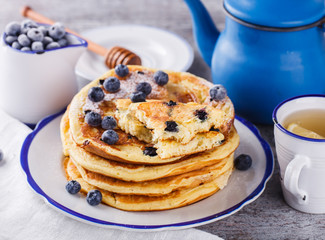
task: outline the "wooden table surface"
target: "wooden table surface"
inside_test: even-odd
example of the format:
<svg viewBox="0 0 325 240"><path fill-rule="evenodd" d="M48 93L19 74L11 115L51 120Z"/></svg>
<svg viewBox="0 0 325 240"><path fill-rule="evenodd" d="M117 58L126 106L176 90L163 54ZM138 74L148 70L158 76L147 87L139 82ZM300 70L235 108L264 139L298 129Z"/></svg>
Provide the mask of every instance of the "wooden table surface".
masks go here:
<svg viewBox="0 0 325 240"><path fill-rule="evenodd" d="M26 1L18 0L0 0L0 26L1 32L7 23L14 20L21 21L20 8L27 2L32 8L54 20L62 22L68 27L78 32L102 26L125 24L143 24L169 30L179 35L188 41L195 51L195 60L188 71L211 81L210 70L198 53L193 39L190 15L185 4L182 0L108 0L68 0L45 1L33 0ZM299 212L291 208L284 202L279 179L279 168L276 161L275 171L264 192L258 199L235 214L222 220L202 226L198 228L226 239L325 239L325 215L314 215ZM218 28L223 31L225 17L221 0L203 0ZM270 144L275 155L273 132L273 125L257 125L262 135Z"/></svg>

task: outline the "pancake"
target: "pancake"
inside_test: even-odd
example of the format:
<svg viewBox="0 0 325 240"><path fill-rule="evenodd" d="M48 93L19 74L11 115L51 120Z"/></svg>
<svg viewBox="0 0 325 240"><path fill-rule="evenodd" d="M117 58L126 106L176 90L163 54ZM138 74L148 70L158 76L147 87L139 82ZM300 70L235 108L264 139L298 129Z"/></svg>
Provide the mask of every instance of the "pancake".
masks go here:
<svg viewBox="0 0 325 240"><path fill-rule="evenodd" d="M112 160L126 163L151 164L159 164L172 162L177 160L182 157L178 157L167 159L162 159L158 156L152 156L144 155L143 152L145 150L146 146L136 138L121 131L122 130L118 131L119 135L119 141L125 143L118 145L110 146L106 144L102 144L102 141L100 141L100 136L104 130L97 128L90 128L86 123L82 129L89 135L94 136L89 140L85 140L83 144L78 146L86 151L105 158ZM68 156L67 150L68 142L71 142L71 139L77 145L75 135L72 135L72 129L70 129L70 123L75 121L69 121L70 106L66 111L62 119L61 123L61 137L63 145L63 153ZM76 133L80 137L83 133ZM108 150L112 151L108 153L105 152Z"/></svg>
<svg viewBox="0 0 325 240"><path fill-rule="evenodd" d="M128 98L130 93L134 92L137 84L144 81L150 83L152 87L152 91L147 97L147 99L155 99L167 101L184 102L194 102L210 106L222 110L225 114L224 118L225 122L220 129L221 133L226 137L230 131L234 120L234 109L232 103L228 97L220 101L211 100L209 96L209 90L213 85L205 80L188 73L165 71L170 78L166 86L160 86L155 83L153 79L153 75L156 70L139 66L128 66L130 74L127 77L121 78L117 76L113 70L111 70L98 79L85 86L73 99L70 106L69 117L72 138L78 146L83 148L88 151L108 159L123 162L142 164L161 164L175 161L181 158L185 154L185 150L181 151L176 157L175 154L150 156L144 154L145 147L152 147L152 143L147 143L136 138L119 129L115 129L119 136L119 141L113 145L109 145L100 140L104 130L100 127L90 127L84 120L85 112L89 111L93 111L105 116L109 115L113 117L116 109L114 100L119 99ZM121 89L116 93L109 93L104 89L105 95L104 100L97 102L90 101L87 96L90 88L97 86L103 88L101 84L108 76L118 77L121 83Z"/></svg>
<svg viewBox="0 0 325 240"><path fill-rule="evenodd" d="M176 141L168 139L169 140L165 140L157 141L159 142L153 146L157 149L156 152L162 159L166 159L174 157L180 157L188 155L191 155L215 148L223 144L225 140L223 134L215 131L210 131L206 133L200 133L195 136L190 142L186 144L182 144Z"/></svg>
<svg viewBox="0 0 325 240"><path fill-rule="evenodd" d="M167 102L158 100L136 103L132 103L130 99L119 99L115 101L116 107L115 117L117 118L119 126L122 130L127 132L141 140L151 143L157 143L157 141L171 139L183 144L190 142L198 133L204 133L210 131L211 128L216 129L220 129L225 122L225 114L222 110L209 106L192 102L186 103ZM149 135L150 133L152 137L141 139L141 133L139 135L137 131L124 130L134 124L138 126L142 123L143 132L146 128ZM174 131L166 130L168 122L175 122L176 126Z"/></svg>
<svg viewBox="0 0 325 240"><path fill-rule="evenodd" d="M68 180L75 180L79 182L81 186L81 192L87 194L90 190L98 189L102 194L102 202L108 205L122 210L133 211L152 211L172 209L188 205L210 196L224 187L227 183L232 171L231 167L218 177L211 181L195 187L181 190L177 190L165 195L157 196L131 195L126 195L115 193L98 188L86 182L81 176L77 168L72 164L64 164Z"/></svg>
<svg viewBox="0 0 325 240"><path fill-rule="evenodd" d="M144 141L155 144L156 152L160 158L164 159L192 154L208 150L221 145L224 140L224 136L219 130L224 123L224 118L225 114L222 110L213 108L214 107L191 102L189 103L182 103L159 101L159 100L136 103L132 103L130 99L119 99L115 101L116 107L116 111L115 116L118 121L118 126L124 131ZM168 129L168 123L176 124L174 129ZM217 130L217 131L210 131L210 129Z"/></svg>
<svg viewBox="0 0 325 240"><path fill-rule="evenodd" d="M90 171L85 169L78 164L70 160L70 164L74 164L77 168L81 175L84 180L88 183L99 188L109 191L122 194L127 194L146 195L150 196L159 195L163 195L168 194L176 190L191 188L198 186L204 183L209 182L213 180L222 174L226 171L233 167L233 158L232 156L223 160L218 163L201 169L178 175L149 181L141 182L130 182L124 181L109 177L96 173Z"/></svg>
<svg viewBox="0 0 325 240"><path fill-rule="evenodd" d="M92 172L98 173L107 176L126 181L132 181L136 182L147 181L182 174L203 168L220 162L224 159L232 155L239 144L239 137L235 129L233 127L229 135L228 139L220 146L215 149L201 153L191 155L172 163L156 165L136 164L125 163L107 159L87 151L84 149L76 145L70 138L68 113L66 112L63 117L61 123L61 135L64 139L64 147L65 151L75 163Z"/></svg>

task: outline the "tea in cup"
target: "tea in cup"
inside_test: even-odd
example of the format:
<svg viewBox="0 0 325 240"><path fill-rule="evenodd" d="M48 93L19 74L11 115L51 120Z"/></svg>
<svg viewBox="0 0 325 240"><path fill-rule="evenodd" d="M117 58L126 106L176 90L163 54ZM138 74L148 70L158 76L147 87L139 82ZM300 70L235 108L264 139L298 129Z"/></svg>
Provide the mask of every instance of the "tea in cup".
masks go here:
<svg viewBox="0 0 325 240"><path fill-rule="evenodd" d="M278 105L273 112L273 120L275 124L274 130L276 151L278 160L280 167L281 182L283 194L286 201L290 206L302 212L315 213L325 213L325 113L325 95L303 95L288 99Z"/></svg>

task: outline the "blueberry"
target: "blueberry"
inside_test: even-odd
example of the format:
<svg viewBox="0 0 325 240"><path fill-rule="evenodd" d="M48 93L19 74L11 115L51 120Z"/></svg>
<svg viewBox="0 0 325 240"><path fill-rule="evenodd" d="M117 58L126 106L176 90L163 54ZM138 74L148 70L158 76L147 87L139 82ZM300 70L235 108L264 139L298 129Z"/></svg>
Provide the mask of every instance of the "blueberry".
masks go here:
<svg viewBox="0 0 325 240"><path fill-rule="evenodd" d="M210 93L211 100L215 100L218 101L222 100L227 96L227 92L223 85L217 84L219 85L216 85L210 89L209 93Z"/></svg>
<svg viewBox="0 0 325 240"><path fill-rule="evenodd" d="M162 71L158 71L154 73L154 76L153 76L156 83L161 86L166 85L169 79L169 78L168 74Z"/></svg>
<svg viewBox="0 0 325 240"><path fill-rule="evenodd" d="M27 33L30 28L24 28L23 30L22 28L20 34L27 34Z"/></svg>
<svg viewBox="0 0 325 240"><path fill-rule="evenodd" d="M205 109L200 109L195 111L195 116L197 116L201 121L205 121L207 118L208 114Z"/></svg>
<svg viewBox="0 0 325 240"><path fill-rule="evenodd" d="M99 102L99 101L103 100L105 95L103 91L100 87L92 87L88 92L88 97L91 101L95 102Z"/></svg>
<svg viewBox="0 0 325 240"><path fill-rule="evenodd" d="M102 121L101 116L100 114L92 111L88 112L85 116L85 122L89 125L95 127L100 126Z"/></svg>
<svg viewBox="0 0 325 240"><path fill-rule="evenodd" d="M53 42L53 39L51 37L47 36L45 36L42 42L43 42L44 46L47 46L48 44Z"/></svg>
<svg viewBox="0 0 325 240"><path fill-rule="evenodd" d="M156 150L157 152L157 149L153 147L145 147L145 150L143 152L144 155L147 155L152 157L157 155Z"/></svg>
<svg viewBox="0 0 325 240"><path fill-rule="evenodd" d="M10 45L14 42L17 41L17 36L12 36L8 35L7 37L6 35L5 42Z"/></svg>
<svg viewBox="0 0 325 240"><path fill-rule="evenodd" d="M131 94L130 97L131 101L134 102L145 102L146 96L146 94L142 92L135 92Z"/></svg>
<svg viewBox="0 0 325 240"><path fill-rule="evenodd" d="M48 28L45 26L40 26L39 25L38 30L42 32L45 37L48 33Z"/></svg>
<svg viewBox="0 0 325 240"><path fill-rule="evenodd" d="M110 116L105 116L102 121L101 124L102 128L105 129L112 129L116 128L117 124L117 123L114 117Z"/></svg>
<svg viewBox="0 0 325 240"><path fill-rule="evenodd" d="M220 129L219 128L215 128L213 125L209 130L210 131L220 132Z"/></svg>
<svg viewBox="0 0 325 240"><path fill-rule="evenodd" d="M28 20L24 20L21 24L21 34L27 34L28 31L32 28L37 28L39 27L37 23L31 20L27 19Z"/></svg>
<svg viewBox="0 0 325 240"><path fill-rule="evenodd" d="M50 27L48 31L49 32L49 36L56 40L58 40L62 38L62 37L65 36L65 32L66 34L64 26L60 23L56 23L51 26Z"/></svg>
<svg viewBox="0 0 325 240"><path fill-rule="evenodd" d="M99 204L102 200L102 195L100 191L98 190L92 190L88 192L86 199L88 203L92 206L95 206Z"/></svg>
<svg viewBox="0 0 325 240"><path fill-rule="evenodd" d="M166 128L164 129L165 131L174 132L178 132L178 124L174 121L166 121L165 124L166 124Z"/></svg>
<svg viewBox="0 0 325 240"><path fill-rule="evenodd" d="M46 49L48 50L58 48L60 48L60 45L56 42L49 42L51 43L47 44Z"/></svg>
<svg viewBox="0 0 325 240"><path fill-rule="evenodd" d="M81 190L81 186L80 183L74 180L69 181L66 185L66 187L65 187L67 191L71 194L75 194L79 192Z"/></svg>
<svg viewBox="0 0 325 240"><path fill-rule="evenodd" d="M68 45L68 41L64 38L61 39L57 41L60 46L60 47L64 47Z"/></svg>
<svg viewBox="0 0 325 240"><path fill-rule="evenodd" d="M147 82L140 82L136 87L136 91L146 93L144 94L149 95L151 93L152 89L151 85Z"/></svg>
<svg viewBox="0 0 325 240"><path fill-rule="evenodd" d="M20 25L18 22L11 22L6 25L5 30L6 35L14 36L18 36L19 35L21 30Z"/></svg>
<svg viewBox="0 0 325 240"><path fill-rule="evenodd" d="M19 41L14 41L16 42L13 42L11 46L16 49L21 49L22 46L17 42Z"/></svg>
<svg viewBox="0 0 325 240"><path fill-rule="evenodd" d="M167 106L173 106L177 105L177 103L171 100L167 103Z"/></svg>
<svg viewBox="0 0 325 240"><path fill-rule="evenodd" d="M127 76L129 74L129 70L127 66L122 64L120 64L115 67L115 72L118 76L123 77Z"/></svg>
<svg viewBox="0 0 325 240"><path fill-rule="evenodd" d="M101 137L101 140L110 145L112 145L116 143L118 141L119 137L117 133L113 130L107 130L104 132L103 133Z"/></svg>
<svg viewBox="0 0 325 240"><path fill-rule="evenodd" d="M68 43L68 45L77 45L81 43L79 39L75 36L71 34L66 34L65 37L67 39Z"/></svg>
<svg viewBox="0 0 325 240"><path fill-rule="evenodd" d="M39 52L44 51L44 47L42 42L38 41L36 41L32 43L31 50L37 52Z"/></svg>
<svg viewBox="0 0 325 240"><path fill-rule="evenodd" d="M242 154L237 157L236 158L234 161L234 165L236 169L244 171L245 170L249 169L251 167L252 163L252 159L249 155L243 154Z"/></svg>
<svg viewBox="0 0 325 240"><path fill-rule="evenodd" d="M37 28L32 28L28 30L27 34L28 38L32 40L33 41L43 41L44 35L42 31L41 31Z"/></svg>
<svg viewBox="0 0 325 240"><path fill-rule="evenodd" d="M31 41L27 36L26 34L21 34L17 37L19 38L17 39L20 45L24 47L29 47L31 45Z"/></svg>
<svg viewBox="0 0 325 240"><path fill-rule="evenodd" d="M109 92L117 92L120 88L120 83L119 79L118 79L115 77L110 77L106 79L105 80L103 83L104 88Z"/></svg>
<svg viewBox="0 0 325 240"><path fill-rule="evenodd" d="M22 30L23 29L27 29L29 30L31 28L37 28L39 27L37 23L31 20L27 19L23 21L22 21L20 26Z"/></svg>
<svg viewBox="0 0 325 240"><path fill-rule="evenodd" d="M23 47L19 50L24 51L31 51L31 48L29 47Z"/></svg>
<svg viewBox="0 0 325 240"><path fill-rule="evenodd" d="M4 159L4 155L2 150L0 148L0 162Z"/></svg>

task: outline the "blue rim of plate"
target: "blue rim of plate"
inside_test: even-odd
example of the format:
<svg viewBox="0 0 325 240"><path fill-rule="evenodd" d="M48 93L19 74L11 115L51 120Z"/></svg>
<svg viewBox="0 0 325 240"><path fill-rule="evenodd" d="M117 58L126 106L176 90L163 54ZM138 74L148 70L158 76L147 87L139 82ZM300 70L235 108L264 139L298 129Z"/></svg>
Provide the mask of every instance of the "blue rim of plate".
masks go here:
<svg viewBox="0 0 325 240"><path fill-rule="evenodd" d="M265 188L266 184L273 174L274 166L274 160L272 151L269 145L261 136L258 129L250 122L238 116L235 118L252 131L259 141L264 151L266 158L266 169L262 180L255 190L243 200L234 206L223 211L206 217L189 221L171 224L155 225L136 225L116 223L97 219L79 213L68 208L57 202L45 193L37 184L30 173L28 161L28 154L31 144L37 133L53 120L63 114L65 109L57 113L47 117L40 121L36 126L34 131L27 136L22 146L20 157L21 166L26 175L29 185L49 203L58 209L77 218L77 219L113 228L141 230L164 230L198 226L219 220L238 211L243 207L256 199L261 195Z"/></svg>

